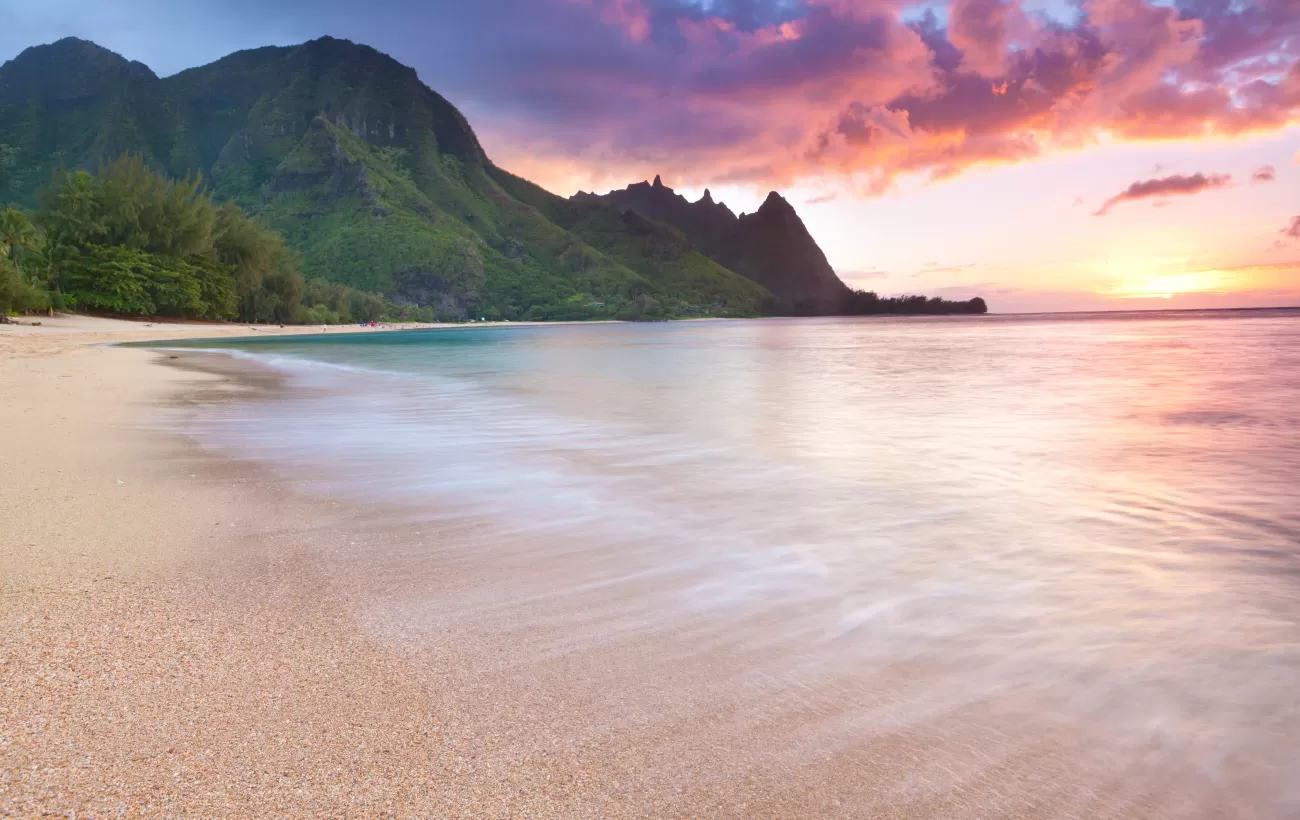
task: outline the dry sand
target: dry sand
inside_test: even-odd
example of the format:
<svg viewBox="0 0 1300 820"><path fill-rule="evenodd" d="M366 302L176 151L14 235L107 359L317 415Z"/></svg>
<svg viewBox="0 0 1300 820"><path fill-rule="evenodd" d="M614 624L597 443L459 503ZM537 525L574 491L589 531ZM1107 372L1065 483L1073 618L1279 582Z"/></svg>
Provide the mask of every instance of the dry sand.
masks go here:
<svg viewBox="0 0 1300 820"><path fill-rule="evenodd" d="M154 365L155 352L90 346L105 339L215 335L213 327L140 328L127 323L72 319L62 327L0 329L0 416L5 464L0 506L0 814L8 816L158 816L381 815L398 805L430 811L440 802L417 796L432 783L440 751L438 730L423 701L421 683L402 662L359 635L344 607L315 576L303 550L285 544L279 533L304 522L293 508L272 516L265 487L252 477L142 429L140 413L185 391L215 388L214 379Z"/></svg>

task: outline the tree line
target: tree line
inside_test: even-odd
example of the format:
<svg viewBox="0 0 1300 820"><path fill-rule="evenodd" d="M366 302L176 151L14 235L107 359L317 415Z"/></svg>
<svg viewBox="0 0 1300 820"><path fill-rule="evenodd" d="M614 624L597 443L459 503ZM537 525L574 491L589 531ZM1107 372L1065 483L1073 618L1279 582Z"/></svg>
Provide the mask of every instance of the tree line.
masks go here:
<svg viewBox="0 0 1300 820"><path fill-rule="evenodd" d="M232 202L216 204L197 176L176 180L151 169L140 155L125 155L106 164L94 175L84 171L60 172L38 193L38 209L31 215L12 207L0 212L0 314L61 309L128 315L256 322L332 323L382 320L431 320L431 310L392 303L376 295L321 281L306 283L295 267L295 259L278 233L256 222Z"/></svg>
<svg viewBox="0 0 1300 820"><path fill-rule="evenodd" d="M873 291L853 290L843 301L840 311L841 315L867 315L890 314L917 315L982 314L987 313L987 305L981 297L975 297L969 300L948 300L937 297L928 297L921 295L907 295L892 297L880 297Z"/></svg>

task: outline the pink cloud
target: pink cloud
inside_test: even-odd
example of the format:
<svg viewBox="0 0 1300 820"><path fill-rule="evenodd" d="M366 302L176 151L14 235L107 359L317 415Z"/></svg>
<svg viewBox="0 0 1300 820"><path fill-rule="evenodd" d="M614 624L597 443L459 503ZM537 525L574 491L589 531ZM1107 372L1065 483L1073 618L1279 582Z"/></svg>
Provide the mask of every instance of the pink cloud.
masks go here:
<svg viewBox="0 0 1300 820"><path fill-rule="evenodd" d="M949 37L953 45L962 51L962 67L986 76L998 76L1006 70L1010 44L1015 40L1029 35L1032 29L1029 19L1016 2L1005 0L953 0L949 8Z"/></svg>
<svg viewBox="0 0 1300 820"><path fill-rule="evenodd" d="M663 171L684 184L750 183L771 186L830 176L852 178L861 193L882 193L906 173L945 179L976 165L1019 162L1057 149L1084 146L1102 139L1185 139L1275 130L1300 120L1300 6L1292 0L1261 0L1233 7L1219 0L1178 0L1175 6L1143 0L1084 0L1078 21L1066 24L1026 12L1022 0L952 0L946 28L933 16L905 23L902 2L830 0L718 0L708 5L684 0L561 0L572 21L593 14L596 29L569 23L582 37L537 25L529 30L525 52L503 56L511 70L492 85L492 93L509 98L513 120L493 124L502 134L503 164L580 158L614 177Z"/></svg>

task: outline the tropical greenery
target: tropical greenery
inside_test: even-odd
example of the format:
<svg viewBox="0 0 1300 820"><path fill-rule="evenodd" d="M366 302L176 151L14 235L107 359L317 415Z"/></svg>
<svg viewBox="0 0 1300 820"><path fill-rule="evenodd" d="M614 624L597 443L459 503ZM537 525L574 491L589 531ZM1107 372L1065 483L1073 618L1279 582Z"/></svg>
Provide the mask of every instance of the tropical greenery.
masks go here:
<svg viewBox="0 0 1300 820"><path fill-rule="evenodd" d="M116 314L264 322L376 320L391 317L428 319L428 313L335 285L306 285L280 235L251 219L235 203L215 204L197 176L176 181L149 167L140 155L127 155L105 164L96 176L85 172L58 172L40 192L34 220L13 207L0 213L0 247L4 252L0 308L14 312L38 310L51 306Z"/></svg>

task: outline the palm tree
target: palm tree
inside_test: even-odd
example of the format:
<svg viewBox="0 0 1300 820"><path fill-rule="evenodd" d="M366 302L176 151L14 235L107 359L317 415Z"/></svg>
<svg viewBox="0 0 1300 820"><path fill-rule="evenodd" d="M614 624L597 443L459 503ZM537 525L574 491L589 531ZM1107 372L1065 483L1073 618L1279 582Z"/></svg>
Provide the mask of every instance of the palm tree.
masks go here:
<svg viewBox="0 0 1300 820"><path fill-rule="evenodd" d="M0 212L0 254L11 261L16 267L22 267L26 255L40 250L44 243L44 239L41 233L23 212L13 208L8 208Z"/></svg>
<svg viewBox="0 0 1300 820"><path fill-rule="evenodd" d="M104 231L101 209L101 191L94 177L87 172L64 173L40 194L42 201L42 221L46 224L48 236L57 234L70 244L81 245Z"/></svg>

